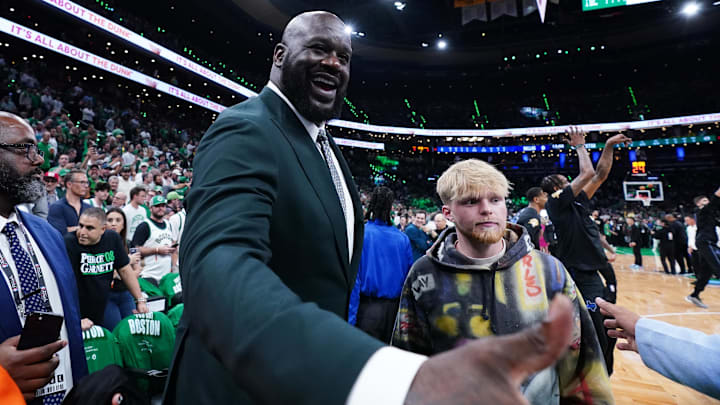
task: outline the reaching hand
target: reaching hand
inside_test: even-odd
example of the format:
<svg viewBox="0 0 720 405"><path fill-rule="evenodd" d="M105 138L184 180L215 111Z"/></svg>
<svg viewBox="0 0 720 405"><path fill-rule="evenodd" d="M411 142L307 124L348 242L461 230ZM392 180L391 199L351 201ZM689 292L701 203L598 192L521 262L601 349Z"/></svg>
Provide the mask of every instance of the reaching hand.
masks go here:
<svg viewBox="0 0 720 405"><path fill-rule="evenodd" d="M611 147L619 144L623 144L627 147L628 146L632 143L632 139L628 137L621 133L609 138L606 142L606 146L610 146Z"/></svg>
<svg viewBox="0 0 720 405"><path fill-rule="evenodd" d="M405 405L454 404L481 403L507 405L528 404L518 388L528 375L550 366L565 353L570 344L573 314L572 304L567 297L559 295L551 302L547 319L540 324L511 335L499 337L490 337L470 342L456 349L431 357L420 368L411 386L405 401Z"/></svg>
<svg viewBox="0 0 720 405"><path fill-rule="evenodd" d="M565 136L566 140L569 144L571 146L575 147L579 145L585 144L585 139L586 133L578 128L574 126L570 126L568 130L565 132Z"/></svg>
<svg viewBox="0 0 720 405"><path fill-rule="evenodd" d="M81 319L81 327L82 331L85 331L91 328L95 324L88 318L85 318Z"/></svg>
<svg viewBox="0 0 720 405"><path fill-rule="evenodd" d="M604 320L604 326L609 329L607 332L608 336L615 338L622 338L628 342L621 342L617 344L617 348L621 350L630 350L638 352L637 345L635 339L635 327L640 317L636 314L622 307L610 303L598 297L596 301L603 315L614 318Z"/></svg>
<svg viewBox="0 0 720 405"><path fill-rule="evenodd" d="M26 401L30 401L35 398L35 391L47 384L50 380L54 371L59 364L59 359L52 355L68 345L66 341L59 341L51 343L47 345L25 350L16 350L20 335L6 339L0 346L0 364L8 373L23 394Z"/></svg>

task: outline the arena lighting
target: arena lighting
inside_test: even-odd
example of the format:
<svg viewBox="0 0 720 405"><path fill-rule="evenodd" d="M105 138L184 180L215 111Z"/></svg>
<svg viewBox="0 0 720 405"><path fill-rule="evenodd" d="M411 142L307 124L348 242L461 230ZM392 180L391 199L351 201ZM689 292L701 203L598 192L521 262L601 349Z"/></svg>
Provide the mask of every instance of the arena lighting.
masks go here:
<svg viewBox="0 0 720 405"><path fill-rule="evenodd" d="M685 5L681 11L684 14L689 17L691 17L695 15L699 12L700 8L699 4L694 2L690 2Z"/></svg>
<svg viewBox="0 0 720 405"><path fill-rule="evenodd" d="M443 40L441 40L437 42L437 47L442 50L447 48L447 42Z"/></svg>
<svg viewBox="0 0 720 405"><path fill-rule="evenodd" d="M720 1L717 1L713 3L713 6L720 6Z"/></svg>
<svg viewBox="0 0 720 405"><path fill-rule="evenodd" d="M401 11L406 7L406 3L400 2L401 1L398 1L394 2L394 4L395 8L399 11Z"/></svg>
<svg viewBox="0 0 720 405"><path fill-rule="evenodd" d="M104 31L114 35L183 68L247 97L256 96L256 92L222 76L144 37L69 0L41 0L54 7ZM496 129L489 130L479 129L446 129L440 130L365 124L358 122L339 120L331 120L327 125L370 132L379 133L425 136L481 136L494 137L551 135L564 133L570 126L564 126ZM720 113L711 113L689 116L673 117L653 120L624 122L588 124L578 126L586 132L593 131L607 132L627 129L640 130L667 126L720 121ZM32 41L22 37L23 40ZM3 21L10 21L0 18Z"/></svg>
<svg viewBox="0 0 720 405"><path fill-rule="evenodd" d="M426 48L430 45L429 44L425 42L422 42L421 45L421 47Z"/></svg>
<svg viewBox="0 0 720 405"><path fill-rule="evenodd" d="M347 25L344 30L345 30L345 33L349 34L353 32L354 30L352 26L348 25Z"/></svg>

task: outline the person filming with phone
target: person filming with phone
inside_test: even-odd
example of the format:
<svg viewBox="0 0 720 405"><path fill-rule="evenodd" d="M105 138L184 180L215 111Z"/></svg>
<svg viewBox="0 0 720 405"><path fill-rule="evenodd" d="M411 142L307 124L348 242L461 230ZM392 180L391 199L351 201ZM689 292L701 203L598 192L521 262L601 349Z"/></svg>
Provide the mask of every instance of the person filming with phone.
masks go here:
<svg viewBox="0 0 720 405"><path fill-rule="evenodd" d="M65 244L77 281L79 295L82 329L86 330L96 324L106 327L111 326L104 322L105 310L109 300L114 270L118 273L136 303L136 312L143 313L148 312L146 301L141 292L136 275L132 268L129 257L125 250L122 238L118 233L107 228L107 218L105 212L100 208L95 207L86 209L80 217L78 223L78 230L65 235Z"/></svg>
<svg viewBox="0 0 720 405"><path fill-rule="evenodd" d="M44 156L39 152L33 130L23 119L10 113L0 112L0 273L0 367L6 370L29 404L59 404L67 393L87 372L81 329L77 290L74 274L66 253L62 237L47 221L15 209L17 205L36 200L44 191L41 168Z"/></svg>

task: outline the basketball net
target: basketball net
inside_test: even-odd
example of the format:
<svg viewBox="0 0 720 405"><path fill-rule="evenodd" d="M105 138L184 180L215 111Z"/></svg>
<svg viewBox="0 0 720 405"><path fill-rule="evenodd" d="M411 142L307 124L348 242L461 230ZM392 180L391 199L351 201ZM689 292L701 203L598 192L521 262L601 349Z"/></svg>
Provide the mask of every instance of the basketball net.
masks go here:
<svg viewBox="0 0 720 405"><path fill-rule="evenodd" d="M651 199L647 196L643 194L641 194L637 196L644 206L645 207L649 207L651 203Z"/></svg>

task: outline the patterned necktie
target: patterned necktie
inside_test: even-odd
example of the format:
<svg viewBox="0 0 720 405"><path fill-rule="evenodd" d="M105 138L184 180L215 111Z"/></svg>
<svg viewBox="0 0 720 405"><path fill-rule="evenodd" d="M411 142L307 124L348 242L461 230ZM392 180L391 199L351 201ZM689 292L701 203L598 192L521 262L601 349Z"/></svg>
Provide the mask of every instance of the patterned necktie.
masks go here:
<svg viewBox="0 0 720 405"><path fill-rule="evenodd" d="M324 128L320 128L317 138L317 141L320 145L322 154L330 172L334 186L342 208L344 216L346 215L346 203L345 201L341 178L332 160L332 150L330 147L326 132Z"/></svg>
<svg viewBox="0 0 720 405"><path fill-rule="evenodd" d="M20 281L21 294L24 298L26 314L38 311L51 311L51 309L46 307L43 302L43 294L37 291L40 289L39 280L33 264L28 253L21 244L16 233L16 225L8 221L2 231L6 236L9 242L11 253ZM42 397L42 405L60 405L64 396L64 391ZM39 403L38 399L30 403L32 404Z"/></svg>

